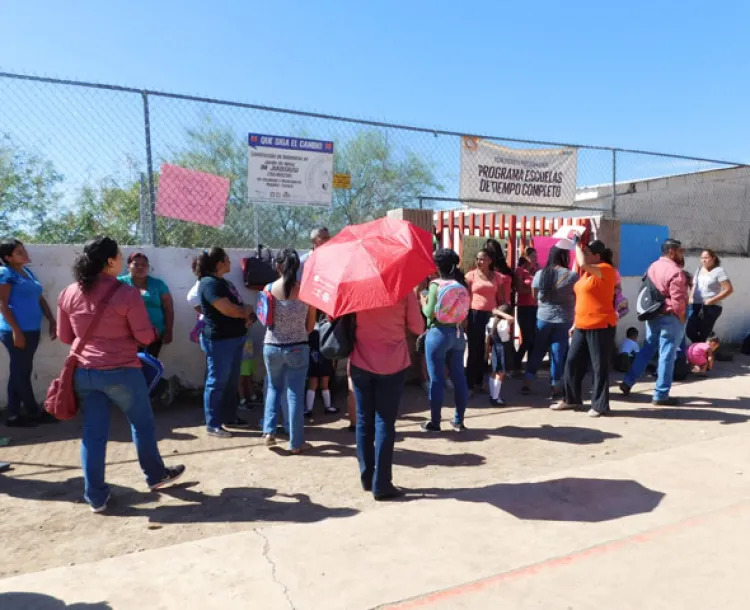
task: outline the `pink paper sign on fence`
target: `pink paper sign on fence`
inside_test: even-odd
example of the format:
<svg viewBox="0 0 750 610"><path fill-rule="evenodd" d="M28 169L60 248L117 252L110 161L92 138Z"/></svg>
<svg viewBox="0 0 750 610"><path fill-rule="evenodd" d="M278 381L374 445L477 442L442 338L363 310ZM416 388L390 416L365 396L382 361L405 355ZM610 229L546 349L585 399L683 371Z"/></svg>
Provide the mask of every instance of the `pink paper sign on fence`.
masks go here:
<svg viewBox="0 0 750 610"><path fill-rule="evenodd" d="M155 211L157 215L220 228L224 223L225 215L230 186L230 180L219 176L163 163L161 170L158 196Z"/></svg>

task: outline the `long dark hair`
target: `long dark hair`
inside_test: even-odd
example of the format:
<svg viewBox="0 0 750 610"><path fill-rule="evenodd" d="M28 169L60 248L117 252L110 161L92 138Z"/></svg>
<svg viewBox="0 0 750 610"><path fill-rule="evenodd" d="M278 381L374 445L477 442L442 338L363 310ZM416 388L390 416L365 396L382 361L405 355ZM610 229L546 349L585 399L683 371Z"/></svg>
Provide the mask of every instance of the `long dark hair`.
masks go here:
<svg viewBox="0 0 750 610"><path fill-rule="evenodd" d="M506 275L514 275L508 264L501 244L496 240L491 238L486 240L484 247L484 250L489 256L492 261L492 269Z"/></svg>
<svg viewBox="0 0 750 610"><path fill-rule="evenodd" d="M194 264L193 270L197 277L202 279L203 278L215 274L219 263L223 262L228 257L224 249L220 247L214 247L209 250L204 250L197 258Z"/></svg>
<svg viewBox="0 0 750 610"><path fill-rule="evenodd" d="M16 248L23 245L23 243L17 239L5 239L0 244L0 265L7 266L6 258L12 256Z"/></svg>
<svg viewBox="0 0 750 610"><path fill-rule="evenodd" d="M555 290L557 285L557 275L556 268L559 267L569 269L570 257L569 251L552 246L549 253L547 262L541 273L539 284L539 290L544 291L548 291Z"/></svg>
<svg viewBox="0 0 750 610"><path fill-rule="evenodd" d="M109 260L117 258L119 251L119 247L116 241L109 237L96 237L85 244L83 252L76 260L74 264L73 271L74 278L78 284L82 292L86 293L90 291L96 282L101 272L107 267Z"/></svg>
<svg viewBox="0 0 750 610"><path fill-rule="evenodd" d="M600 240L596 240L588 243L588 248L591 253L600 256L601 262L605 263L611 266L614 266L613 257L613 253L611 249L607 248L605 244Z"/></svg>
<svg viewBox="0 0 750 610"><path fill-rule="evenodd" d="M466 282L464 275L459 266L460 262L458 254L452 249L444 248L436 251L434 257L435 263L441 279L455 280L465 286Z"/></svg>
<svg viewBox="0 0 750 610"><path fill-rule="evenodd" d="M297 281L297 275L300 265L300 261L298 253L293 248L286 248L277 253L275 261L280 268L283 281L283 285L285 298L289 298L292 290Z"/></svg>

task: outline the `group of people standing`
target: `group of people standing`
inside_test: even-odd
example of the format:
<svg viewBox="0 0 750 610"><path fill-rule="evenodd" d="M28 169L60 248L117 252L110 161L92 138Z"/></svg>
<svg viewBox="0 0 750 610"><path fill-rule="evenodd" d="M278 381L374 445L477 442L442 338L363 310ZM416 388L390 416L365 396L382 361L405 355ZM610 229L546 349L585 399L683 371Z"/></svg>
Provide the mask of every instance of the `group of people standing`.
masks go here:
<svg viewBox="0 0 750 610"><path fill-rule="evenodd" d="M411 365L409 335L422 335L429 378L430 419L421 426L425 432L439 432L447 378L453 382L455 405L451 426L456 433L465 430L464 418L471 391L481 391L489 364L490 403L501 406L502 382L507 371L521 369L524 353L528 356L521 393L529 393L545 353L550 353L553 410L582 407L582 380L589 370L594 378L589 416L598 417L609 412L609 373L618 319L615 297L620 281L609 249L599 240L567 250L553 247L543 268L539 270L534 249L528 249L515 274L508 267L501 245L491 238L477 255L474 268L463 276L458 255L448 248L435 251L436 274L423 292L416 288L394 306L356 313L356 336L347 368L351 393L350 421L355 428L362 487L378 500L389 500L402 494L391 482L395 427L407 370ZM75 389L83 416L82 456L86 499L94 512L104 512L110 497L104 474L110 405L117 405L129 420L140 464L150 489L155 490L178 479L186 468L165 466L157 446L153 414L138 352L146 351L155 357L173 338L174 308L167 284L151 276L148 258L140 252L129 256L125 275L122 255L116 241L104 236L87 243L73 268L74 282L60 294L55 320L23 244L16 240L0 244L0 338L10 354L7 426L54 422L37 404L31 385L34 354L40 340L42 319L48 320L50 337L71 345L78 355ZM306 385L307 376L321 376L320 362L311 357L311 338L319 312L299 299L303 262L294 249L279 250L274 262L279 278L265 288L273 303L273 324L264 329L263 356L266 372L265 406L262 427L266 445L275 446L284 395L289 408L285 415L290 454L299 454L310 446L304 441L304 415L317 384ZM684 271L684 250L677 240L667 240L647 275L665 298L662 313L646 323L646 340L620 387L626 396L658 350L659 365L654 404L677 404L669 395L676 352L685 350L684 329L696 346L709 341L723 301L734 289L716 254L708 249L701 257L702 264L693 277ZM207 434L222 438L231 437L231 429L251 426L238 415L240 376L256 314L227 276L233 265L226 251L216 246L201 253L192 265L198 281L187 298L200 314L197 336L207 361L204 406ZM312 234L314 247L322 247L331 235L316 229ZM516 316L510 306L513 282L520 297ZM521 349L514 350L514 323L521 327ZM570 269L573 251L578 271Z"/></svg>

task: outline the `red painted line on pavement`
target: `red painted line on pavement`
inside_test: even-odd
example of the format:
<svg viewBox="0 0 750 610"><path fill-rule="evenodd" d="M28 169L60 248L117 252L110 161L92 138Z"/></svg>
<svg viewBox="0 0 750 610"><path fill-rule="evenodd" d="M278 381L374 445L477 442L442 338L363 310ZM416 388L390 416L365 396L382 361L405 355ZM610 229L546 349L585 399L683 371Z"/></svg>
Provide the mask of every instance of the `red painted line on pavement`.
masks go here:
<svg viewBox="0 0 750 610"><path fill-rule="evenodd" d="M553 558L458 586L438 591L413 599L380 606L381 610L407 610L426 607L435 603L483 590L502 582L522 577L534 575L549 569L571 564L587 558L612 552L634 544L641 544L671 534L689 529L719 515L736 513L750 508L750 501L746 500L737 504L671 524L627 537L607 542L562 556Z"/></svg>

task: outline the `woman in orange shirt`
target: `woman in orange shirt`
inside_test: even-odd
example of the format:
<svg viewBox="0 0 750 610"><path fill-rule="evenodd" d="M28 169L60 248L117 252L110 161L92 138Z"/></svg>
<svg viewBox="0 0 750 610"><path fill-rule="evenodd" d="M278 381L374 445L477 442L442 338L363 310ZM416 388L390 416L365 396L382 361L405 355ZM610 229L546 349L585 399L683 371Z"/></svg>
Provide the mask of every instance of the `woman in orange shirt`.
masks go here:
<svg viewBox="0 0 750 610"><path fill-rule="evenodd" d="M504 304L509 302L510 292L510 277L506 280L502 274L493 270L491 254L486 248L477 253L476 262L476 267L467 273L465 277L471 300L468 322L468 354L466 376L469 390L482 388L486 366L485 351L485 329L494 311Z"/></svg>
<svg viewBox="0 0 750 610"><path fill-rule="evenodd" d="M589 417L598 417L609 412L609 371L618 317L614 307L614 297L617 273L613 265L612 252L598 239L584 247L576 246L576 258L581 277L575 286L576 302L574 324L564 377L564 400L551 406L554 411L582 407L582 382L590 364L593 371L593 390Z"/></svg>

